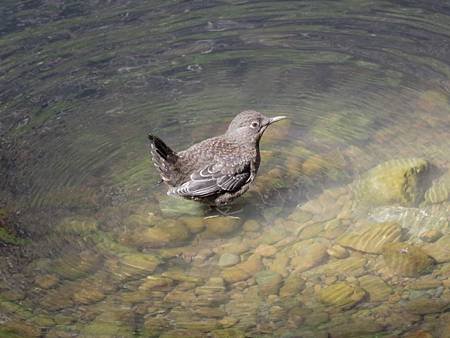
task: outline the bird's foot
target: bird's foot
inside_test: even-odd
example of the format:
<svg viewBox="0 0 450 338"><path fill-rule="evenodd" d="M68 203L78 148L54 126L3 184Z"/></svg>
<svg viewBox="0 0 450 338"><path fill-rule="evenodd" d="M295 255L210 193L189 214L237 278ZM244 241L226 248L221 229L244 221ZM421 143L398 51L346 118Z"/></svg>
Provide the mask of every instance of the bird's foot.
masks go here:
<svg viewBox="0 0 450 338"><path fill-rule="evenodd" d="M232 207L230 206L225 206L225 207L218 208L220 207L210 207L215 211L221 215L213 215L205 217L205 219L213 218L223 216L235 218L239 219L241 217L234 216L232 216L242 212L244 208L240 208L236 210L232 210Z"/></svg>

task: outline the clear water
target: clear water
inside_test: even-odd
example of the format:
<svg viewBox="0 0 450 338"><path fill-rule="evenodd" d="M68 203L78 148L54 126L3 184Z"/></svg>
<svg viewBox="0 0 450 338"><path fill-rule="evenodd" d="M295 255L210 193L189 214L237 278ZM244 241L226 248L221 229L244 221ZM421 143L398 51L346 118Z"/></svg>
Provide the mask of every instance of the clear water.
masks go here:
<svg viewBox="0 0 450 338"><path fill-rule="evenodd" d="M387 261L385 252L367 252L364 246L380 237L361 236L364 221L374 226L387 220L399 225L408 236L395 240L415 246L432 256L429 245L445 252L447 244L425 236L448 236L450 148L450 5L444 1L114 1L3 1L0 5L0 131L1 187L0 334L6 337L138 336L289 337L429 337L449 337L450 263L444 258L411 275L404 269L417 269L417 261ZM167 197L148 156L147 133L155 133L177 151L224 131L234 115L245 109L256 109L270 116L286 115L291 118L268 129L262 141L262 164L256 185L234 207L243 209L235 218L211 217L209 210ZM353 184L381 162L419 157L429 162L423 191L435 186L441 197L428 199L422 192L414 203L399 200L361 205ZM360 235L363 248L344 242L342 235ZM337 243L344 244L342 257L329 250Z"/></svg>

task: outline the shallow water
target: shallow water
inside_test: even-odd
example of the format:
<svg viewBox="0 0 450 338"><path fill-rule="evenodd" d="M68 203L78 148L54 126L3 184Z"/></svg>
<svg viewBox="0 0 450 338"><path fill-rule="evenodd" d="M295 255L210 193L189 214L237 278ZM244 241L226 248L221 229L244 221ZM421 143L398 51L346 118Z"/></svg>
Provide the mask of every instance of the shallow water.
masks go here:
<svg viewBox="0 0 450 338"><path fill-rule="evenodd" d="M137 336L240 337L449 337L450 307L450 137L450 7L443 1L275 1L271 2L239 1L114 1L83 1L5 1L0 6L0 254L0 335L7 337ZM262 139L262 165L254 187L232 207L243 210L234 217L217 216L199 205L167 197L148 156L147 133L153 132L177 150L224 131L235 113L252 108L270 116L287 115L290 119L272 126Z"/></svg>

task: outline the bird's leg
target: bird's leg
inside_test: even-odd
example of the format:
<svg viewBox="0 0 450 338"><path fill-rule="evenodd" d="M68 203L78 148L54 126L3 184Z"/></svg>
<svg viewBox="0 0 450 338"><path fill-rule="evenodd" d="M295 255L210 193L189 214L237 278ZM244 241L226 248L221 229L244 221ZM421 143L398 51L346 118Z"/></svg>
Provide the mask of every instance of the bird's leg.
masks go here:
<svg viewBox="0 0 450 338"><path fill-rule="evenodd" d="M221 214L219 215L213 215L205 217L205 219L219 217L220 215L230 217L236 218L240 218L232 215L234 215L240 213L243 211L243 208L240 208L236 210L231 211L231 206L226 206L219 208L221 207L215 206L211 206L211 210L217 211L217 213Z"/></svg>

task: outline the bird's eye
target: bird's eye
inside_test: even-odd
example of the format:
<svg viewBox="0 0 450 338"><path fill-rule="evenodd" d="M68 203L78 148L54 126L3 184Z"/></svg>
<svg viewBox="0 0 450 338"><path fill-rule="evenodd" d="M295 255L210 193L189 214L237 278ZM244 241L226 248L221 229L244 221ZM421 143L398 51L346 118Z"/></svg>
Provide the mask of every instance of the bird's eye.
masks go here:
<svg viewBox="0 0 450 338"><path fill-rule="evenodd" d="M251 123L251 127L253 128L257 128L259 125L259 123L255 121Z"/></svg>

